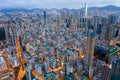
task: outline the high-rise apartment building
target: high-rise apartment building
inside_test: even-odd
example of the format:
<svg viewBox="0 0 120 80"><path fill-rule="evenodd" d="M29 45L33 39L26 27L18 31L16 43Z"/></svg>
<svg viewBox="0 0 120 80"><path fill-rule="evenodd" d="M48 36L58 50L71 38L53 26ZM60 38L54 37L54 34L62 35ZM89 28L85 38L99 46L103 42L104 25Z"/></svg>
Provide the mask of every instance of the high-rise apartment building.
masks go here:
<svg viewBox="0 0 120 80"><path fill-rule="evenodd" d="M86 46L86 66L88 71L89 69L89 73L92 74L89 76L92 76L93 68L92 70L93 66L93 62L94 52L94 48L96 39L95 36L95 32L92 30L88 30L87 34L88 32L87 37L88 35Z"/></svg>
<svg viewBox="0 0 120 80"><path fill-rule="evenodd" d="M44 13L44 24L48 23L47 22L47 16L46 11L42 12Z"/></svg>
<svg viewBox="0 0 120 80"><path fill-rule="evenodd" d="M120 57L116 57L118 58L114 58L112 62L112 67L111 76L111 80L120 80Z"/></svg>

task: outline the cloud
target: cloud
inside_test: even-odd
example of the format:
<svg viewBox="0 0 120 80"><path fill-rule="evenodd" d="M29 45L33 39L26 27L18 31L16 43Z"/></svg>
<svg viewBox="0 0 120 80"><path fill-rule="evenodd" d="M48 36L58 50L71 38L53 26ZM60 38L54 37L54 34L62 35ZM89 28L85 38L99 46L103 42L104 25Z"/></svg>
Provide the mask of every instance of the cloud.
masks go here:
<svg viewBox="0 0 120 80"><path fill-rule="evenodd" d="M119 6L120 2L120 0L0 0L0 8L80 8L85 6L83 5L87 2L89 5L90 6L100 6L111 5L115 5Z"/></svg>

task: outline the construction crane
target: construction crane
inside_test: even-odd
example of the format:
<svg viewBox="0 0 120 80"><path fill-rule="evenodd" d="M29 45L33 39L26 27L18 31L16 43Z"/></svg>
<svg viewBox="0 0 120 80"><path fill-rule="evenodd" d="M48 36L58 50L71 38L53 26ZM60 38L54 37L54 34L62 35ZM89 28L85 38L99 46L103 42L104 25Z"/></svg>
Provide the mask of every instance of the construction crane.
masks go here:
<svg viewBox="0 0 120 80"><path fill-rule="evenodd" d="M25 68L24 70L24 65L26 62L23 57L22 54L21 48L19 40L19 38L16 39L16 44L17 56L20 62L20 68L17 78L18 80L22 80L22 79L26 73Z"/></svg>

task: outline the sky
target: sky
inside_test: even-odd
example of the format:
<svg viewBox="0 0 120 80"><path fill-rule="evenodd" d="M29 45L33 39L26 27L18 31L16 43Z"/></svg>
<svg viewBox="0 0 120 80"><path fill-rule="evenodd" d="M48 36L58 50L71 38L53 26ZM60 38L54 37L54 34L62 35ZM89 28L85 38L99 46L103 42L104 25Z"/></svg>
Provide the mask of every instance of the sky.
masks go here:
<svg viewBox="0 0 120 80"><path fill-rule="evenodd" d="M83 8L81 7L85 7L84 6L87 1L89 7L91 7L95 6L100 7L108 5L113 5L120 6L120 0L0 0L0 7L1 9L6 8L24 8L28 9L37 8L49 8L47 9L55 8L59 8L57 9L63 8L78 9Z"/></svg>

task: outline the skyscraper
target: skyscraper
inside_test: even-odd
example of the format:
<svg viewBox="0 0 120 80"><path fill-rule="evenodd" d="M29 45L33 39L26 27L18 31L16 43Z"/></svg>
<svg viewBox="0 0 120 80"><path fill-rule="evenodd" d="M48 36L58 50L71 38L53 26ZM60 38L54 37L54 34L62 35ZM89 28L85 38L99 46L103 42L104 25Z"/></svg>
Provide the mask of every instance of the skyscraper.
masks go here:
<svg viewBox="0 0 120 80"><path fill-rule="evenodd" d="M88 11L87 7L88 9L88 3L86 3L85 6L85 15L86 17L88 13L87 9Z"/></svg>
<svg viewBox="0 0 120 80"><path fill-rule="evenodd" d="M109 40L110 40L115 37L115 30L114 26L110 25L111 26L107 26L106 31L107 29L106 34L106 39Z"/></svg>
<svg viewBox="0 0 120 80"><path fill-rule="evenodd" d="M111 72L108 66L104 64L102 66L102 80L110 80L110 76Z"/></svg>
<svg viewBox="0 0 120 80"><path fill-rule="evenodd" d="M61 22L64 22L65 20L65 11L63 9L61 12Z"/></svg>
<svg viewBox="0 0 120 80"><path fill-rule="evenodd" d="M88 30L87 34L88 32L87 37L88 35L86 46L86 69L89 70L89 76L92 77L93 69L93 60L94 52L95 40L96 40L95 36L95 32L92 30Z"/></svg>
<svg viewBox="0 0 120 80"><path fill-rule="evenodd" d="M118 17L120 17L115 14L111 14L108 16L109 20L109 24L114 24L118 23Z"/></svg>
<svg viewBox="0 0 120 80"><path fill-rule="evenodd" d="M13 28L10 27L9 30L10 37L12 45L13 46L15 46L15 38Z"/></svg>
<svg viewBox="0 0 120 80"><path fill-rule="evenodd" d="M9 39L9 31L7 26L4 27L6 38L7 39Z"/></svg>
<svg viewBox="0 0 120 80"><path fill-rule="evenodd" d="M111 80L120 80L120 57L116 57L118 58L113 59L112 64L112 69L111 76Z"/></svg>
<svg viewBox="0 0 120 80"><path fill-rule="evenodd" d="M79 21L83 24L81 25L84 26L85 30L85 34L87 37L88 28L89 30L92 26L93 21L93 17L89 16L88 15L88 11L87 7L88 9L88 4L86 2L85 7L85 13L83 17L84 18Z"/></svg>
<svg viewBox="0 0 120 80"><path fill-rule="evenodd" d="M26 70L26 80L32 80L32 71L31 73L32 67L29 65L27 65Z"/></svg>
<svg viewBox="0 0 120 80"><path fill-rule="evenodd" d="M47 22L47 16L46 11L42 12L44 13L44 24L48 23Z"/></svg>
<svg viewBox="0 0 120 80"><path fill-rule="evenodd" d="M100 37L100 41L101 40L105 38L105 36L107 30L107 26L103 26L100 31L101 31Z"/></svg>

